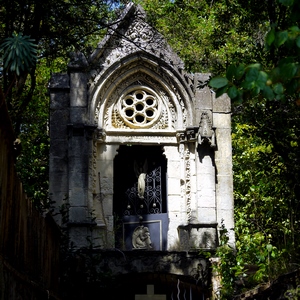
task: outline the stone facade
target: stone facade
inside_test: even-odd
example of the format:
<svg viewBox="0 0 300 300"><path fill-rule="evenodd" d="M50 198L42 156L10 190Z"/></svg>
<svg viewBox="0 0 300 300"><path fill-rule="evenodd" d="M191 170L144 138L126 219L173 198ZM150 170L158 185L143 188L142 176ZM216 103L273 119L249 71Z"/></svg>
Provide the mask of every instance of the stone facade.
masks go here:
<svg viewBox="0 0 300 300"><path fill-rule="evenodd" d="M81 53L74 53L69 64L68 74L53 74L50 83L50 137L51 141L50 158L50 197L56 204L57 212L62 209L68 214L67 222L58 213L57 223L68 226L71 242L78 248L88 246L87 237L93 241L93 245L101 249L117 248L121 250L140 251L139 249L174 251L198 249L215 249L218 244L218 227L223 222L227 229L234 228L233 209L233 198L230 99L226 96L216 98L214 92L202 84L209 79L209 74L190 74L185 71L183 63L158 32L151 28L141 7L129 3L118 21L108 32L93 53L87 58ZM231 232L230 241L234 245L234 236Z"/></svg>

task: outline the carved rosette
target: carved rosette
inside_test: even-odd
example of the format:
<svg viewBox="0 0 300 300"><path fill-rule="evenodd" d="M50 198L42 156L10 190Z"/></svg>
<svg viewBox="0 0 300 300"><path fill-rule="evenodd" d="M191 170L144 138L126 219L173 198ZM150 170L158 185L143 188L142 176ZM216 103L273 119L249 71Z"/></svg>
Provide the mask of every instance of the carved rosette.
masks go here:
<svg viewBox="0 0 300 300"><path fill-rule="evenodd" d="M146 128L155 127L154 125L157 123L163 112L162 107L163 105L161 100L157 94L151 89L145 86L136 86L134 85L125 90L123 94L119 100L116 104L113 110L113 116L116 122L111 124L116 128L125 127L123 124L130 128ZM169 124L161 124L160 127L166 128ZM161 122L164 118L160 119Z"/></svg>

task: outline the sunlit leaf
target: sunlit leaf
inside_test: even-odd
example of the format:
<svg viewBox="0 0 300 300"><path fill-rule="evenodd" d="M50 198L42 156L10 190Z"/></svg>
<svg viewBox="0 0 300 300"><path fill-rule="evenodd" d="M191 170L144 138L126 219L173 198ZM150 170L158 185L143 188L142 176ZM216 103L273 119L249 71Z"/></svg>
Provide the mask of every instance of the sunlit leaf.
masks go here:
<svg viewBox="0 0 300 300"><path fill-rule="evenodd" d="M228 79L224 77L216 77L212 78L209 82L209 85L213 88L214 88L218 89L223 87L227 85L228 83Z"/></svg>

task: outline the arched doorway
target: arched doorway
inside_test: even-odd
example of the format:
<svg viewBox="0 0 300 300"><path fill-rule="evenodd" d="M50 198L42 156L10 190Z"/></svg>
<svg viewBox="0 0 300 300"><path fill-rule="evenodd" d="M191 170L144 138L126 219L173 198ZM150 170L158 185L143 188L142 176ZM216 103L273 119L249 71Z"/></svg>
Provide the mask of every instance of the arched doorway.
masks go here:
<svg viewBox="0 0 300 300"><path fill-rule="evenodd" d="M163 150L161 146L122 145L119 149L118 154L114 160L114 203L113 207L116 223L115 225L117 246L125 250L141 249L156 250L166 250L168 220L167 215L167 160L163 154Z"/></svg>

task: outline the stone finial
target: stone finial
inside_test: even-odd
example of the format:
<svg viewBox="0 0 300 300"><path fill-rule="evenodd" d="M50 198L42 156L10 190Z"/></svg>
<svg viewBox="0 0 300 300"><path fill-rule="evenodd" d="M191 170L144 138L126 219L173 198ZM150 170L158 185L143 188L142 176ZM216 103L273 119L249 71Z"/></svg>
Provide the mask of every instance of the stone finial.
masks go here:
<svg viewBox="0 0 300 300"><path fill-rule="evenodd" d="M87 59L83 53L79 51L75 51L70 53L70 60L68 66L69 69L85 69L88 65Z"/></svg>

